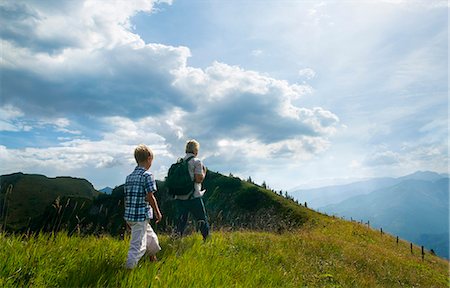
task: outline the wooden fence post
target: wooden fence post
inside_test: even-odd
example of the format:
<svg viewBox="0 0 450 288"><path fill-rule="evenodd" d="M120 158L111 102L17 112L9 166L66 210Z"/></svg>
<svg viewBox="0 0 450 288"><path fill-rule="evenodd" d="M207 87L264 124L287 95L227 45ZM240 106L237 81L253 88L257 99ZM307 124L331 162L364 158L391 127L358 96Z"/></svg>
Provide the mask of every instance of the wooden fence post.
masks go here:
<svg viewBox="0 0 450 288"><path fill-rule="evenodd" d="M425 253L424 252L424 246L421 246L422 260L424 260Z"/></svg>
<svg viewBox="0 0 450 288"><path fill-rule="evenodd" d="M381 235L383 235L383 230L384 229L380 228Z"/></svg>
<svg viewBox="0 0 450 288"><path fill-rule="evenodd" d="M413 254L413 245L411 242L410 245L411 254Z"/></svg>
<svg viewBox="0 0 450 288"><path fill-rule="evenodd" d="M397 235L396 239L396 243L398 246L399 241L399 237Z"/></svg>

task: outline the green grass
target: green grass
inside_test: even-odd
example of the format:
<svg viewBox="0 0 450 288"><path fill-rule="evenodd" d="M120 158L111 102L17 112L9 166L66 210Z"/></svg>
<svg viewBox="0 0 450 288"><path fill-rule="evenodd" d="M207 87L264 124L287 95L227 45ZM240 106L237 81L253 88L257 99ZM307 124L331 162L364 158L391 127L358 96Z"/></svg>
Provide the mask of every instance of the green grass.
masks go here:
<svg viewBox="0 0 450 288"><path fill-rule="evenodd" d="M43 235L32 237L0 235L0 287L171 287L394 287L449 287L448 261L429 254L422 260L418 246L412 255L407 242L400 242L398 246L394 238L369 229L361 225L327 217L317 217L299 230L281 234L250 231L227 232L223 231L214 231L211 239L204 243L198 234L175 240L164 235L160 235L162 250L158 256L160 260L155 264L143 258L136 269L128 271L123 268L127 253L129 242L109 237L68 237L62 233L55 236Z"/></svg>

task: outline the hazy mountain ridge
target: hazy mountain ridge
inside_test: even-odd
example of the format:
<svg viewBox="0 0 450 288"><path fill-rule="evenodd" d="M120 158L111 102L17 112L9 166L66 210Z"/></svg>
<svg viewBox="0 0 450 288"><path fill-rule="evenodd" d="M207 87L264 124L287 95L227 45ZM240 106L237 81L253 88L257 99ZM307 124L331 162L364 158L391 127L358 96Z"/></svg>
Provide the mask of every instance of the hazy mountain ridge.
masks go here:
<svg viewBox="0 0 450 288"><path fill-rule="evenodd" d="M411 179L418 180L431 181L435 181L444 178L449 178L449 177L448 173L438 173L430 171L417 171L417 172L401 177L400 177L397 179L406 180Z"/></svg>
<svg viewBox="0 0 450 288"><path fill-rule="evenodd" d="M376 178L374 179L366 180L348 184L332 186L328 186L319 188L305 189L294 190L288 193L301 202L307 202L308 207L317 208L331 204L338 203L346 199L359 195L367 194L373 191L384 187L388 187L394 185L400 181L394 178Z"/></svg>
<svg viewBox="0 0 450 288"><path fill-rule="evenodd" d="M412 179L418 180L433 181L444 178L448 178L448 174L441 174L430 171L417 171L417 172L404 176L396 178L390 177L384 177L369 179L341 185L334 185L308 189L298 189L289 191L289 194L302 203L307 202L309 207L316 209L329 205L339 203L354 196L368 194L376 190L393 186L405 180Z"/></svg>

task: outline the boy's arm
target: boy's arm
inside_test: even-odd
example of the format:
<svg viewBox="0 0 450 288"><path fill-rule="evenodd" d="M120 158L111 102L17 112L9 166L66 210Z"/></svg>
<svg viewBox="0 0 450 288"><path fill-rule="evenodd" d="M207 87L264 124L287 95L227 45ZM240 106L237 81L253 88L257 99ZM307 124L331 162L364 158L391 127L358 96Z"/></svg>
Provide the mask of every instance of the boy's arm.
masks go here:
<svg viewBox="0 0 450 288"><path fill-rule="evenodd" d="M147 200L155 213L156 219L156 223L159 223L162 218L162 214L161 213L156 199L153 193L151 192L150 191L147 195Z"/></svg>
<svg viewBox="0 0 450 288"><path fill-rule="evenodd" d="M204 179L204 174L194 174L194 179L196 183L202 183Z"/></svg>
<svg viewBox="0 0 450 288"><path fill-rule="evenodd" d="M201 167L195 167L194 170L195 171L194 176L194 181L197 183L202 183L206 175L206 168L200 161L199 166Z"/></svg>

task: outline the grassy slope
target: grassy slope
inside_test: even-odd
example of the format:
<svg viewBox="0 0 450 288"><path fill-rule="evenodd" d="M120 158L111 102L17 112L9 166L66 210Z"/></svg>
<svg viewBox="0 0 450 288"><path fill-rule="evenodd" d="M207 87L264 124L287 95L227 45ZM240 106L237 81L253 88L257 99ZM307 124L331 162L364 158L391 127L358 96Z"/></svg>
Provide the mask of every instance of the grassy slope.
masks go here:
<svg viewBox="0 0 450 288"><path fill-rule="evenodd" d="M68 177L63 177L49 178L42 175L17 173L13 174L0 176L1 184L0 202L3 202L6 194L8 226L14 229L20 229L27 226L29 219L43 214L47 206L51 204L58 197L71 196L91 199L99 194L94 188L91 183L84 179ZM13 189L11 193L5 194L6 190L11 185Z"/></svg>
<svg viewBox="0 0 450 288"><path fill-rule="evenodd" d="M60 234L55 237L41 235L36 238L24 239L18 236L0 236L0 287L32 286L75 286L146 287L150 285L154 287L299 287L449 287L448 262L437 257L427 254L423 262L418 247L411 256L408 243L400 242L397 247L395 239L357 224L315 214L301 229L283 234L244 231L236 232L215 231L209 241L204 244L198 234L174 241L166 236L160 236L162 250L159 255L160 261L155 264L145 260L141 261L138 268L130 272L122 268L128 250L128 241L122 241L110 237L98 238L91 236L86 238L70 237Z"/></svg>

